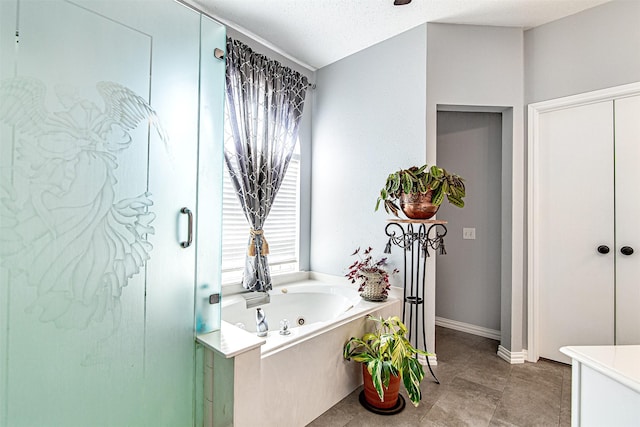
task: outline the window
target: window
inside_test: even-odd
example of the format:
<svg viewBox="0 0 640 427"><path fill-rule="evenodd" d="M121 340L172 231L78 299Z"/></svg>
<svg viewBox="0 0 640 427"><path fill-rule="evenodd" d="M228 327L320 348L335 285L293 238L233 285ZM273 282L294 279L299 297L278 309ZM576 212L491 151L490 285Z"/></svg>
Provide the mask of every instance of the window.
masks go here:
<svg viewBox="0 0 640 427"><path fill-rule="evenodd" d="M268 257L272 275L298 271L299 237L299 180L300 164L299 143L296 148L289 164L285 178L281 185L264 227L265 236L269 245L270 253ZM228 174L225 169L223 188L223 221L222 244L222 285L236 284L241 283L249 239L249 227Z"/></svg>

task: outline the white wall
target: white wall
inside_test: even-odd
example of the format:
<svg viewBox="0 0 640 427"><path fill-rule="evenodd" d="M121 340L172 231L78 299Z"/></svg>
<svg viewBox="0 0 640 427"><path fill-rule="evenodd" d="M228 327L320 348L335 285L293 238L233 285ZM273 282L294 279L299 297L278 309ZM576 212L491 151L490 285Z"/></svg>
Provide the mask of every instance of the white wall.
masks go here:
<svg viewBox="0 0 640 427"><path fill-rule="evenodd" d="M502 261L501 345L516 353L522 351L522 330L524 278L523 270L524 254L524 176L523 81L524 77L523 56L523 34L521 29L517 28L440 24L427 24L427 159L432 163L437 162L437 111L439 105L481 107L488 106L487 111L504 111L503 122L502 221Z"/></svg>
<svg viewBox="0 0 640 427"><path fill-rule="evenodd" d="M386 242L384 230L388 216L384 211L374 212L376 199L389 173L414 164L422 164L425 160L425 122L426 26L421 26L316 71L317 85L313 117L312 184L311 270L336 275L343 275L351 260L350 255L355 247L371 245L379 252L383 252ZM393 257L398 260L401 251L395 250Z"/></svg>
<svg viewBox="0 0 640 427"><path fill-rule="evenodd" d="M531 103L640 81L640 0L616 0L571 16L529 30L524 33L524 46L526 70L525 77L525 103Z"/></svg>

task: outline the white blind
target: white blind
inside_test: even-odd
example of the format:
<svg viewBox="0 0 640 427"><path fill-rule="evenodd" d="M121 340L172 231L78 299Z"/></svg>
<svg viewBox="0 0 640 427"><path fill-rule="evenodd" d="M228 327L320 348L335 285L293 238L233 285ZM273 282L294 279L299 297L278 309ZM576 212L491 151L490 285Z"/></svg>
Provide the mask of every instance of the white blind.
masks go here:
<svg viewBox="0 0 640 427"><path fill-rule="evenodd" d="M284 273L298 270L299 196L299 183L300 157L297 151L292 157L285 176L264 226L264 235L268 242L270 251L268 258L272 274ZM225 169L223 188L223 222L222 245L222 279L223 285L239 283L241 281L249 239L249 227L228 174Z"/></svg>

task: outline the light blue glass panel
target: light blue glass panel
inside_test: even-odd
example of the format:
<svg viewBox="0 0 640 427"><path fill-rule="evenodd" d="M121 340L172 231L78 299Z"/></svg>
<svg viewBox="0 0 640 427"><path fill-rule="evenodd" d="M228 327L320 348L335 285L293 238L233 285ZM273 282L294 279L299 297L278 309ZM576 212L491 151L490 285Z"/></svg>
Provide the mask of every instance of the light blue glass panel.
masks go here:
<svg viewBox="0 0 640 427"><path fill-rule="evenodd" d="M19 31L15 53L15 75L1 82L3 125L11 128L11 140L2 140L2 146L12 144L10 198L3 201L1 265L9 276L7 396L7 425L87 425L100 416L102 423L118 423L130 418L143 402L141 395L133 391L142 380L142 373L134 368L144 356L144 274L139 265L130 265L133 243L142 247L141 258L150 254L149 243L133 225L139 220L148 225L152 212L145 209L127 217L134 204L147 204L147 168L149 129L134 119L126 127L114 113L118 91L132 102L146 103L150 86L148 71L151 61L151 37L71 3L22 1L15 17ZM105 410L105 400L122 411Z"/></svg>
<svg viewBox="0 0 640 427"><path fill-rule="evenodd" d="M0 426L8 426L8 387L9 369L7 356L9 349L9 298L10 294L9 281L9 271L1 267L2 256L0 251ZM8 77L13 77L15 45L15 38L5 36L12 34L15 30L15 21L17 5L17 1L0 1L0 81ZM9 197L11 183L13 155L12 131L9 127L0 125L0 201ZM4 204L0 202L0 228L7 223Z"/></svg>
<svg viewBox="0 0 640 427"><path fill-rule="evenodd" d="M221 294L221 242L223 162L223 130L224 86L225 58L216 58L214 50L219 49L222 55L226 49L226 28L203 15L201 23L201 82L200 137L198 189L198 238L196 316L196 327L198 334L220 329L221 303L210 304L209 295Z"/></svg>

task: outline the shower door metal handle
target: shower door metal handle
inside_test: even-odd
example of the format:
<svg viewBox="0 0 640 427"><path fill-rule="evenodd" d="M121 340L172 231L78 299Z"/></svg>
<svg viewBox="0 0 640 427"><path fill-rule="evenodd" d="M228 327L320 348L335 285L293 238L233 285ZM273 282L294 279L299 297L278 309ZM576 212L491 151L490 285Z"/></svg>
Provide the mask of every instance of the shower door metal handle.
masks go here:
<svg viewBox="0 0 640 427"><path fill-rule="evenodd" d="M180 243L181 247L186 248L187 248L192 245L193 239L193 214L191 210L186 207L184 207L179 211L183 214L186 214L188 217L188 232L187 241L184 241Z"/></svg>

